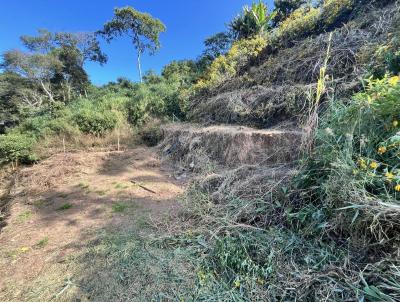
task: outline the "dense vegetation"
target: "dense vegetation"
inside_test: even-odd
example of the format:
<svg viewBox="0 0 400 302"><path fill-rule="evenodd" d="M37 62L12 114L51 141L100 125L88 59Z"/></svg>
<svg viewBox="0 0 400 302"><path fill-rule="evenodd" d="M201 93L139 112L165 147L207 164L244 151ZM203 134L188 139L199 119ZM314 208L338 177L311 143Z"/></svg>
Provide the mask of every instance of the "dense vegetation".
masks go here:
<svg viewBox="0 0 400 302"><path fill-rule="evenodd" d="M334 76L321 67L316 91L310 89L306 110L297 113L310 123L310 112L317 115L317 122L311 120L312 132L297 174L289 184L271 191L268 199L244 200L233 196L223 204L216 204L194 183L186 197L190 214L198 224L197 228L161 242L185 252L197 269L197 288L187 296L203 301L253 301L267 299L271 301L398 301L400 297L400 278L398 262L398 231L400 188L400 88L399 18L397 14L384 42L362 53L362 60L368 63L368 70L364 70L358 86L353 96L341 99L328 92L324 83ZM122 78L101 87L91 85L83 68L85 59L105 63L106 57L100 50L96 35L40 32L38 36L21 38L30 53L15 51L5 53L3 57L4 72L0 76L1 119L15 121L16 125L0 136L0 162L27 163L39 160L37 145L59 146L61 138L72 144L81 136L102 138L121 129L138 129L151 144L157 144L157 119L187 119L193 100L208 94L235 77L243 76L244 70L261 59L293 46L296 41L332 31L349 21L367 6L372 10L381 5L392 5L394 1L324 0L313 4L300 0L275 0L275 9L271 12L261 0L247 8L229 24L226 32L219 33L205 41L205 50L197 60L174 61L164 67L160 76L150 71L145 74L140 84ZM159 34L165 29L161 21L130 9L126 11L116 10L116 18L97 33L110 39L128 32L137 50L140 69L140 55L146 50L155 51L159 46ZM135 26L131 28L122 21L133 17ZM154 30L144 31L142 21L149 26Z"/></svg>

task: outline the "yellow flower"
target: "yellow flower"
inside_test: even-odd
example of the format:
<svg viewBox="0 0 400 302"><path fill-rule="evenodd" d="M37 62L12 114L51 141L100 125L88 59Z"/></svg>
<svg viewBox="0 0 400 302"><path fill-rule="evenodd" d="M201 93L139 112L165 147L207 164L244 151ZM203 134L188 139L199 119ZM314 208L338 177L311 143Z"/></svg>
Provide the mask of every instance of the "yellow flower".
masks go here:
<svg viewBox="0 0 400 302"><path fill-rule="evenodd" d="M394 127L397 127L399 123L397 120L394 120L392 123L393 128Z"/></svg>
<svg viewBox="0 0 400 302"><path fill-rule="evenodd" d="M382 146L378 148L378 153L382 155L382 154L386 153L387 149L385 146Z"/></svg>
<svg viewBox="0 0 400 302"><path fill-rule="evenodd" d="M240 288L240 284L241 284L239 279L236 279L234 282L234 287L236 288Z"/></svg>
<svg viewBox="0 0 400 302"><path fill-rule="evenodd" d="M397 185L396 185L394 189L396 190L394 191L400 192L400 184L399 184Z"/></svg>
<svg viewBox="0 0 400 302"><path fill-rule="evenodd" d="M28 252L30 249L29 247L21 247L20 250L22 253Z"/></svg>
<svg viewBox="0 0 400 302"><path fill-rule="evenodd" d="M258 283L256 284L263 285L265 284L263 283L265 283L263 279L259 278L257 278L256 282Z"/></svg>
<svg viewBox="0 0 400 302"><path fill-rule="evenodd" d="M371 162L370 165L371 168L374 169L378 168L378 166L379 166L377 162Z"/></svg>
<svg viewBox="0 0 400 302"><path fill-rule="evenodd" d="M364 169L368 168L367 167L366 163L364 159L360 159L359 158L358 163L360 167L360 168Z"/></svg>
<svg viewBox="0 0 400 302"><path fill-rule="evenodd" d="M400 78L399 76L394 76L390 78L389 79L389 83L393 86L394 86L399 82Z"/></svg>
<svg viewBox="0 0 400 302"><path fill-rule="evenodd" d="M388 180L392 180L394 178L394 174L390 172L386 172L385 175L385 176L387 179Z"/></svg>

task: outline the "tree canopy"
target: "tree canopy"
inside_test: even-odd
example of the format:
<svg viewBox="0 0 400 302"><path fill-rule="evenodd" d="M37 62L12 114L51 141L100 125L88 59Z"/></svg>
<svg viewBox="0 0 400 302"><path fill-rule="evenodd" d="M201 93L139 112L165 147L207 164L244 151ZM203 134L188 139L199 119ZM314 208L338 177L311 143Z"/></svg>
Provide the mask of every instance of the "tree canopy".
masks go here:
<svg viewBox="0 0 400 302"><path fill-rule="evenodd" d="M233 19L229 25L231 31L236 39L248 38L254 36L258 35L262 35L270 26L270 22L274 17L276 13L269 14L267 5L261 0L258 2L254 2L251 7L247 6L244 7L242 13Z"/></svg>
<svg viewBox="0 0 400 302"><path fill-rule="evenodd" d="M114 16L112 20L104 24L103 30L98 33L105 37L108 42L117 37L125 35L130 38L137 52L137 56L140 79L142 80L142 74L140 58L143 53L148 50L150 54L154 54L160 47L159 37L161 33L166 31L166 26L158 19L153 17L149 14L140 12L129 6L122 8L116 8L114 11Z"/></svg>

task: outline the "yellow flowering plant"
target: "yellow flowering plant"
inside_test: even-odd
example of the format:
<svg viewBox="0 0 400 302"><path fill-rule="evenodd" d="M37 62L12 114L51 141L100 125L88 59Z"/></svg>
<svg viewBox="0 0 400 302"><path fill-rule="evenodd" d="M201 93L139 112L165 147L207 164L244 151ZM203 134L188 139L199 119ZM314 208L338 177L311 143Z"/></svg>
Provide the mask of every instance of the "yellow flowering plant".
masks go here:
<svg viewBox="0 0 400 302"><path fill-rule="evenodd" d="M397 170L400 165L400 131L398 122L400 118L400 78L396 76L386 76L381 79L366 79L365 84L365 91L358 93L349 103L334 102L320 125L321 130L317 132L316 145L314 152L313 167L308 167L310 173L300 181L306 181L317 190L321 187L331 187L333 175L327 176L325 171L331 171L342 178L344 173L351 177L351 181L370 193L384 198L390 195L399 198L400 176ZM331 183L325 183L325 179L330 179ZM330 134L324 129L331 129Z"/></svg>

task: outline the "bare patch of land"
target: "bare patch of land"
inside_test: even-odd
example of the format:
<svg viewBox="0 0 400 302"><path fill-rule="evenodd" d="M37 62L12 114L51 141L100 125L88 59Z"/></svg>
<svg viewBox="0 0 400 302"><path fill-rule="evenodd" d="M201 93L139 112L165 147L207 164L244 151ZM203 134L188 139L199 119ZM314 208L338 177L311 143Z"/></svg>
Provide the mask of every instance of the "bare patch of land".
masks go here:
<svg viewBox="0 0 400 302"><path fill-rule="evenodd" d="M153 149L141 147L121 152L83 152L58 154L32 167L23 168L17 175L16 182L10 194L9 216L0 234L0 301L40 301L59 300L70 301L103 300L125 301L126 299L139 300L144 294L138 282L133 282L132 278L141 278L141 263L137 263L137 276L129 275L135 268L134 258L130 263L129 272L124 271L124 264L119 262L125 257L134 256L134 251L126 252L132 246L141 247L141 236L151 236L152 232L151 226L166 218L170 212L175 213L179 207L177 201L179 195L183 192L185 179L176 180L172 167L165 163L161 163ZM119 286L124 286L124 292L117 295ZM126 255L111 255L112 251L121 253ZM133 284L126 284L129 279Z"/></svg>

